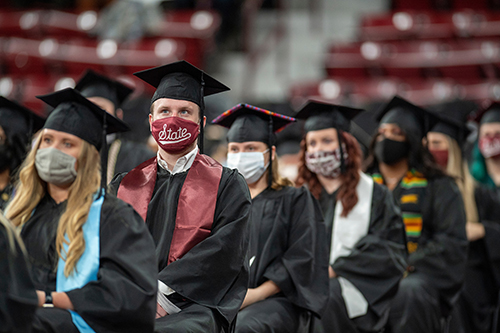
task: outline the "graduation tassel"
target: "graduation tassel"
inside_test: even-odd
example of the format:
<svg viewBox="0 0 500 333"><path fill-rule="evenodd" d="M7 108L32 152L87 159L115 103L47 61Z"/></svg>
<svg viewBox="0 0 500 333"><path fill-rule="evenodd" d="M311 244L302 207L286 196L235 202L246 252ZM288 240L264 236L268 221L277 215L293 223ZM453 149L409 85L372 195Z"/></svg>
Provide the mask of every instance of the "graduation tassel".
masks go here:
<svg viewBox="0 0 500 333"><path fill-rule="evenodd" d="M346 170L346 167L344 158L344 154L342 144L342 131L339 129L337 129L337 133L339 145L340 152L341 170L341 174L344 174Z"/></svg>
<svg viewBox="0 0 500 333"><path fill-rule="evenodd" d="M272 143L273 131L273 119L272 115L269 115L269 125L268 123L269 131L269 158L268 177L268 187L272 186L273 175L272 172L272 147L273 141Z"/></svg>
<svg viewBox="0 0 500 333"><path fill-rule="evenodd" d="M204 76L203 70L201 73L201 92L200 119L200 130L198 143L200 151L200 154L203 154L204 150L204 128L203 124L204 120L204 111L205 107L204 98L204 86L205 84L203 74Z"/></svg>
<svg viewBox="0 0 500 333"><path fill-rule="evenodd" d="M102 134L101 157L101 189L99 194L99 198L100 196L105 194L106 193L107 181L107 169L108 149L106 139L107 128L106 115L106 111L103 115L103 130Z"/></svg>

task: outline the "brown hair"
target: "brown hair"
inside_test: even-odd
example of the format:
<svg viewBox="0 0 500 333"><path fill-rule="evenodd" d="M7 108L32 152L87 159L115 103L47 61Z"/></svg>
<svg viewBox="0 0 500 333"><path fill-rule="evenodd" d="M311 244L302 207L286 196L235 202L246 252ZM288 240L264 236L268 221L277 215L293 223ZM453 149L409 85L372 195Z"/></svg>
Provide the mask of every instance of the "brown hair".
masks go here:
<svg viewBox="0 0 500 333"><path fill-rule="evenodd" d="M69 188L69 192L66 209L59 219L56 241L56 247L59 257L63 258L63 244L69 244L66 256L65 275L69 276L76 268L77 263L86 248L82 228L87 219L94 195L100 187L100 158L99 153L95 147L84 140L77 161L78 165L77 176ZM29 220L33 211L45 194L47 185L38 175L35 164L36 153L41 141L41 135L39 135L31 151L22 165L19 176L16 195L7 208L6 215L15 226L21 226ZM65 237L67 234L68 241Z"/></svg>
<svg viewBox="0 0 500 333"><path fill-rule="evenodd" d="M277 156L272 162L271 164L272 172L272 181L271 188L275 190L280 190L284 187L289 186L294 186L294 184L292 181L285 177L281 177L278 170L279 170L278 160ZM266 175L268 175L267 171L266 170Z"/></svg>
<svg viewBox="0 0 500 333"><path fill-rule="evenodd" d="M341 132L342 144L343 144L348 155L348 157L345 163L346 168L344 173L340 176L342 183L337 194L337 200L341 201L343 208L341 216L346 217L348 214L358 202L358 197L356 191L356 187L360 178L361 158L362 154L359 145L353 136L346 132ZM307 185L310 191L318 200L322 190L322 186L316 174L310 171L306 166L305 161L306 146L305 136L301 143L300 160L297 182L296 182L298 186Z"/></svg>

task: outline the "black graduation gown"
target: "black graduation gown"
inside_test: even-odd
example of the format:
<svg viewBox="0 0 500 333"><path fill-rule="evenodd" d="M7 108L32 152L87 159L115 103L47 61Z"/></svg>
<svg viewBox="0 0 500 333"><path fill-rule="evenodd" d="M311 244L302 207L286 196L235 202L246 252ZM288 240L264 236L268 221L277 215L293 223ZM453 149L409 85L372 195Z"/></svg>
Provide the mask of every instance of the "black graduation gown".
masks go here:
<svg viewBox="0 0 500 333"><path fill-rule="evenodd" d="M12 183L11 185L10 183L2 190L0 190L0 210L5 210L6 207L12 195L13 189Z"/></svg>
<svg viewBox="0 0 500 333"><path fill-rule="evenodd" d="M100 264L97 281L90 282L83 287L66 292L78 314L97 332L152 332L156 307L156 293L157 287L154 250L154 244L142 219L131 207L108 193L102 205L100 225ZM24 226L21 235L26 245L27 251L32 264L32 274L36 289L48 292L56 291L56 270L58 259L55 243L59 218L65 209L66 202L58 204L47 194L38 204L34 213ZM39 309L34 324L35 331L61 332L66 333L76 330L68 311L57 309Z"/></svg>
<svg viewBox="0 0 500 333"><path fill-rule="evenodd" d="M0 223L0 325L0 332L23 333L30 332L34 314L38 304L38 300L36 292L28 270L26 259L19 245L14 239L15 251L11 249L7 233L4 226Z"/></svg>
<svg viewBox="0 0 500 333"><path fill-rule="evenodd" d="M181 258L168 265L168 259L176 218L179 195L189 170L172 175L158 165L157 177L152 197L148 207L146 223L156 245L158 279L174 290L176 295L168 298L183 310L193 304L202 306L199 311L206 310L205 315L211 323L215 321L211 327L198 328L199 332L211 330L214 326L227 328L237 314L246 293L248 281L248 272L244 262L248 247L247 224L251 203L248 187L244 179L237 171L224 167L222 173L218 191L214 219L210 236L196 245ZM160 332L185 331L186 323L174 318L179 316L189 318L182 310L179 314L166 316L156 321L155 330ZM110 184L110 191L117 193L118 187L125 174L119 174ZM194 328L198 324L191 322Z"/></svg>
<svg viewBox="0 0 500 333"><path fill-rule="evenodd" d="M392 333L435 332L440 332L441 318L449 316L452 308L456 302L464 280L467 251L467 240L465 232L465 224L466 220L462 196L452 178L448 177L438 177L427 180L428 184L421 204L423 225L421 234L418 240L418 249L409 256L409 263L408 276L402 280L397 294L391 306L389 325ZM393 195L398 203L405 191L400 184L393 190Z"/></svg>
<svg viewBox="0 0 500 333"><path fill-rule="evenodd" d="M329 296L324 292L328 287L328 250L324 245L326 241L325 228L321 211L319 205L306 188L284 187L278 191L269 187L252 200L251 216L249 222L250 243L248 257L251 262L250 271L249 288L256 288L269 279L277 284L281 290L274 298L252 304L239 312L237 322L236 332L296 332L300 315L306 310L320 317ZM274 303L268 309L263 303Z"/></svg>
<svg viewBox="0 0 500 333"><path fill-rule="evenodd" d="M121 144L120 149L118 153L114 170L114 174L117 174L131 171L134 168L152 157L156 156L155 152L152 151L144 144L139 143L122 139L121 140Z"/></svg>
<svg viewBox="0 0 500 333"><path fill-rule="evenodd" d="M336 274L349 280L363 295L368 303L368 311L366 315L350 320L341 295L339 283L336 278L330 279L330 299L322 320L317 331L324 332L338 332L379 331L386 323L391 300L397 291L399 282L406 268L406 252L404 227L401 217L399 208L395 205L390 192L384 187L374 183L368 234L360 239L349 256L337 258L332 267ZM329 250L331 247L331 238L333 230L337 191L329 195L323 188L320 198L320 203L324 214L328 237L327 242Z"/></svg>
<svg viewBox="0 0 500 333"><path fill-rule="evenodd" d="M464 285L459 301L457 315L452 321L458 321L457 332L490 333L495 311L499 301L500 281L500 195L498 191L484 186L475 188L475 197L479 218L485 229L485 237L469 243L468 256Z"/></svg>

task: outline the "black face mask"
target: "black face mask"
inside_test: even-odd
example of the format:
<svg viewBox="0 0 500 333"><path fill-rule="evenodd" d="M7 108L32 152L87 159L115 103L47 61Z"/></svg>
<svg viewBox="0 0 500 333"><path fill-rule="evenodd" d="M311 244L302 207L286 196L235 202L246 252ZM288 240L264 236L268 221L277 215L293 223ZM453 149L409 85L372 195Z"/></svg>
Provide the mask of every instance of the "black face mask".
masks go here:
<svg viewBox="0 0 500 333"><path fill-rule="evenodd" d="M6 170L6 169L10 167L12 156L11 152L8 146L4 144L0 144L0 172L2 172Z"/></svg>
<svg viewBox="0 0 500 333"><path fill-rule="evenodd" d="M374 151L376 157L378 161L382 162L388 165L393 165L408 156L409 150L409 146L408 142L404 141L404 142L393 140L386 138L376 143Z"/></svg>

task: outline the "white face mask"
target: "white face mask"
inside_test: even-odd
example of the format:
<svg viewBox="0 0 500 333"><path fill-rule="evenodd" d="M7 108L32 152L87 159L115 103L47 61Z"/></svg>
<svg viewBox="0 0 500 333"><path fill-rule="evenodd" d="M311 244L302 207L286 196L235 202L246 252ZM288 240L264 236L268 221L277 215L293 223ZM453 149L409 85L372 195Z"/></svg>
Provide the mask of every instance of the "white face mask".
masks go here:
<svg viewBox="0 0 500 333"><path fill-rule="evenodd" d="M268 149L263 152L251 152L229 153L227 156L227 166L232 169L236 168L244 177L248 185L254 183L259 180L266 170L269 164L265 165L264 162L264 154L270 150Z"/></svg>

